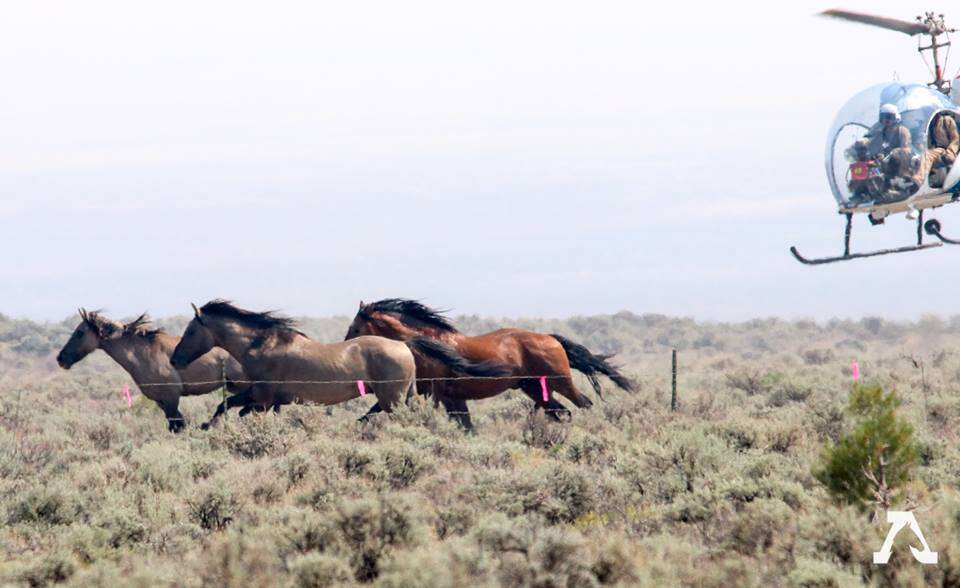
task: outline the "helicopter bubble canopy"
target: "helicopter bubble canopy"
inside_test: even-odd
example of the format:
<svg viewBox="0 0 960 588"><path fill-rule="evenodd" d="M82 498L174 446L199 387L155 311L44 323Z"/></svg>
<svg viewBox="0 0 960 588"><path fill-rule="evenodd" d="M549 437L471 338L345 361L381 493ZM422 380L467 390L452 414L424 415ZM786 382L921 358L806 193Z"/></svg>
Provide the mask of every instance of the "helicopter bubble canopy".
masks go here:
<svg viewBox="0 0 960 588"><path fill-rule="evenodd" d="M929 123L936 113L943 110L957 111L957 106L943 93L924 85L893 82L873 86L855 95L840 110L828 134L826 148L826 170L832 193L842 209L857 205L851 180L852 163L857 159L852 147L878 125L880 106L887 104L895 104L901 115L901 121L910 133L911 141L909 148L913 155L923 157L926 150Z"/></svg>

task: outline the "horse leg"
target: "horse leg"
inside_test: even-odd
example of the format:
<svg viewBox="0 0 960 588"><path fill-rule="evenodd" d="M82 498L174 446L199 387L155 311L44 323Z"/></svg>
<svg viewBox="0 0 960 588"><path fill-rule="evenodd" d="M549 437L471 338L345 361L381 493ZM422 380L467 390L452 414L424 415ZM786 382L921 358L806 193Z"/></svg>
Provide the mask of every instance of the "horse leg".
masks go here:
<svg viewBox="0 0 960 588"><path fill-rule="evenodd" d="M361 422L366 423L371 415L379 413L383 411L383 410L379 402L377 402L369 409L367 413L359 418L357 422Z"/></svg>
<svg viewBox="0 0 960 588"><path fill-rule="evenodd" d="M168 423L168 431L175 433L179 433L185 426L185 419L178 409L179 397L177 397L172 400L162 402L158 402L162 410L163 410Z"/></svg>
<svg viewBox="0 0 960 588"><path fill-rule="evenodd" d="M235 407L242 406L246 407L252 403L251 390L250 390L228 397L225 401L220 403L214 414L208 422L201 425L201 430L207 430L228 410Z"/></svg>
<svg viewBox="0 0 960 588"><path fill-rule="evenodd" d="M578 408L585 409L590 408L593 403L590 399L577 390L573 383L572 378L569 376L561 378L548 379L548 385L551 392L562 395L573 402Z"/></svg>
<svg viewBox="0 0 960 588"><path fill-rule="evenodd" d="M446 396L437 397L444 407L449 417L460 425L467 433L474 433L475 431L466 401L462 399L453 398Z"/></svg>
<svg viewBox="0 0 960 588"><path fill-rule="evenodd" d="M554 398L552 394L548 395L548 400L545 404L543 400L542 388L538 380L529 380L520 384L522 391L533 400L538 410L544 410L546 415L550 418L559 422L566 418L572 418L572 413L562 404Z"/></svg>

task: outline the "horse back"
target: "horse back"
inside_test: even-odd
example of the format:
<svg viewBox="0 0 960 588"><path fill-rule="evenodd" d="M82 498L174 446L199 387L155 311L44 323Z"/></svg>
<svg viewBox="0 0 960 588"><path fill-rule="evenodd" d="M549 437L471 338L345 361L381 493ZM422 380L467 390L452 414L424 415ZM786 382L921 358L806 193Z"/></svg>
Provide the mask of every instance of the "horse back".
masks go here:
<svg viewBox="0 0 960 588"><path fill-rule="evenodd" d="M531 362L542 365L544 361L536 361L537 358L550 358L564 352L559 342L552 336L516 328L505 328L476 336L464 337L458 341L457 348L460 353L472 361L495 361L515 368L525 373Z"/></svg>

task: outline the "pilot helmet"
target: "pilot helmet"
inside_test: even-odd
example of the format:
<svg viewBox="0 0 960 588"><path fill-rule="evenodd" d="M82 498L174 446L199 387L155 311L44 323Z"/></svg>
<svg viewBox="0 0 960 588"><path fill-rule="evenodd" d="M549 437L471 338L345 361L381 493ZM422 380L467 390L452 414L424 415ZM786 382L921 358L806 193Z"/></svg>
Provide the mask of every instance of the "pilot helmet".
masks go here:
<svg viewBox="0 0 960 588"><path fill-rule="evenodd" d="M901 117L899 110L896 105L887 103L881 106L879 114L879 118L880 122L895 122L900 123Z"/></svg>

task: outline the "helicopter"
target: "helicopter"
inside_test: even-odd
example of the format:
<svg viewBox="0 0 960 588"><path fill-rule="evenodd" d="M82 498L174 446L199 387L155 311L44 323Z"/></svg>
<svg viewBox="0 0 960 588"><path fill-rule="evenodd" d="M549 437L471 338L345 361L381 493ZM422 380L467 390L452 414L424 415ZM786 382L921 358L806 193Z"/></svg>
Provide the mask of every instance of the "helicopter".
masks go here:
<svg viewBox="0 0 960 588"><path fill-rule="evenodd" d="M956 146L944 150L943 139L960 125L960 76L952 83L944 78L944 67L949 56L950 36L956 30L946 27L944 15L928 12L914 22L834 9L821 12L822 16L874 26L918 37L918 51L926 63L926 53L931 55L933 80L926 84L891 82L875 85L856 94L841 108L828 132L825 156L826 176L840 213L845 217L844 248L842 256L806 258L793 246L789 250L800 263L818 265L861 258L918 251L960 242L943 236L940 222L935 219L924 221L924 211L960 200L960 165L955 164ZM874 226L884 223L887 217L903 212L909 220L917 220L917 239L914 245L852 254L850 246L853 216L863 213ZM890 141L883 125L895 128L901 139ZM924 233L937 239L924 243ZM939 119L949 116L953 121Z"/></svg>

